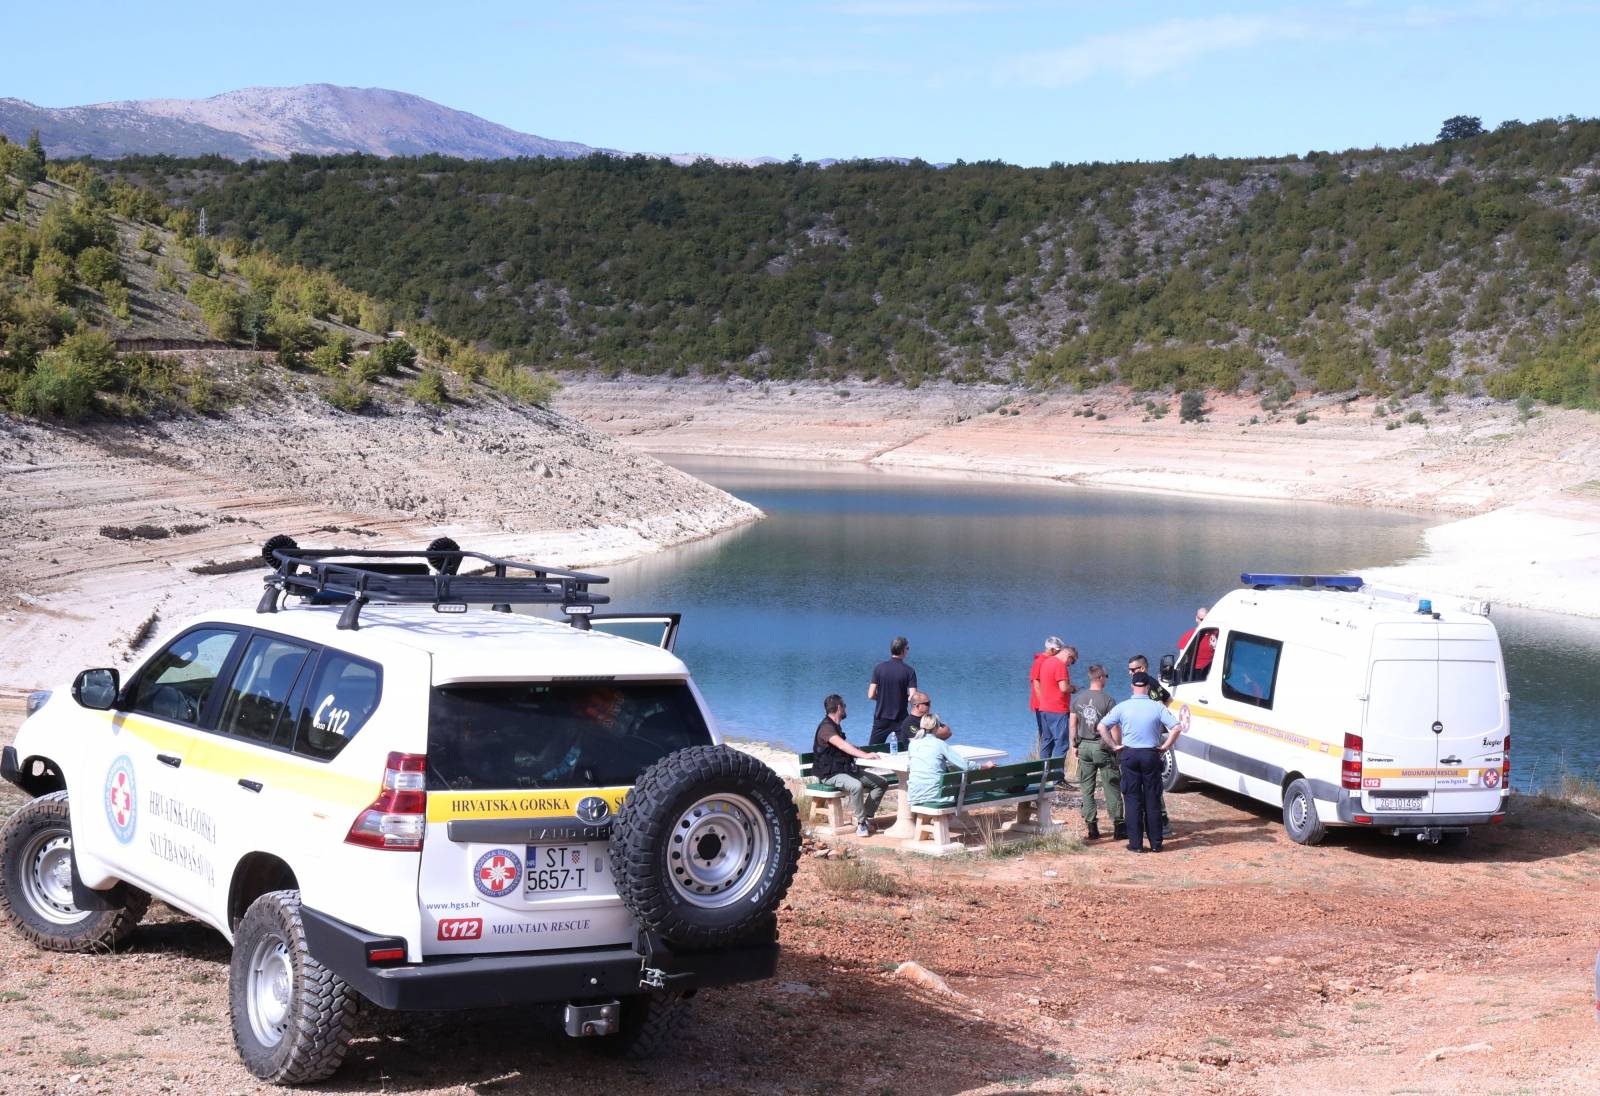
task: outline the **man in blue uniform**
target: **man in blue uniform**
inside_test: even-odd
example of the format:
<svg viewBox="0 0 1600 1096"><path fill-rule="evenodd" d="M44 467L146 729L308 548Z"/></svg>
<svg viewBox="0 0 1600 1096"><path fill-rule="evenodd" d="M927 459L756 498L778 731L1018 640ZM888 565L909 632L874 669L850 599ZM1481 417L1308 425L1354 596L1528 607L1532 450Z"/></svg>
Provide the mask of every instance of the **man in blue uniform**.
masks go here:
<svg viewBox="0 0 1600 1096"><path fill-rule="evenodd" d="M1153 680L1145 671L1133 673L1131 681L1134 696L1112 708L1099 722L1099 733L1103 741L1117 754L1121 769L1129 851L1144 852L1143 841L1147 832L1152 853L1162 849L1162 830L1159 818L1161 754L1170 748L1178 735L1177 718L1167 707L1148 696Z"/></svg>

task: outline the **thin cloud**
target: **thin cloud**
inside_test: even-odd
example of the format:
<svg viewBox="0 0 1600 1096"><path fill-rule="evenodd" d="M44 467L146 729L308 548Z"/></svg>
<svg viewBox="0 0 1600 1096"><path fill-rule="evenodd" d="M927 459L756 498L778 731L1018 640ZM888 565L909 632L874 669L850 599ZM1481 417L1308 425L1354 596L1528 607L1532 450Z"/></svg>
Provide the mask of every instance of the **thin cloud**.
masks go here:
<svg viewBox="0 0 1600 1096"><path fill-rule="evenodd" d="M841 14L873 18L922 18L976 13L991 10L995 5L977 0L854 0L850 2L834 4L831 9Z"/></svg>
<svg viewBox="0 0 1600 1096"><path fill-rule="evenodd" d="M1042 87L1061 87L1108 75L1137 82L1178 69L1208 54L1252 48L1267 42L1309 37L1313 32L1311 24L1298 15L1242 17L1227 15L1204 19L1176 19L1130 31L1095 36L1063 49L1026 53L1004 68L1011 78Z"/></svg>

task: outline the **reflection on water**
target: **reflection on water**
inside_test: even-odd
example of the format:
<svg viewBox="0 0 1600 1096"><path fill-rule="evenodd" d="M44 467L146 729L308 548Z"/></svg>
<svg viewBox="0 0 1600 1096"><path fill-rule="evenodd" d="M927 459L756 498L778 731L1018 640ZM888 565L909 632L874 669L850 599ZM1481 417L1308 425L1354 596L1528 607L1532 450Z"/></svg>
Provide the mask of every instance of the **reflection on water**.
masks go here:
<svg viewBox="0 0 1600 1096"><path fill-rule="evenodd" d="M1243 570L1331 573L1389 564L1418 554L1425 518L1317 504L1239 502L992 481L894 476L863 468L681 458L673 463L762 507L769 519L609 570L614 610L677 610L685 615L678 645L726 734L806 746L821 715L821 697L836 690L854 702L846 728L853 740L865 739L872 715L864 694L870 672L896 634L908 635L920 682L961 741L1002 747L1019 759L1034 747L1033 719L1027 708L1027 670L1045 635L1059 634L1081 651L1074 677L1082 685L1090 662L1108 666L1114 696L1127 696L1125 658L1143 652L1155 662L1190 624L1195 609L1235 587ZM1516 784L1550 780L1562 767L1593 774L1600 759L1590 716L1600 702L1600 623L1496 610L1511 679Z"/></svg>

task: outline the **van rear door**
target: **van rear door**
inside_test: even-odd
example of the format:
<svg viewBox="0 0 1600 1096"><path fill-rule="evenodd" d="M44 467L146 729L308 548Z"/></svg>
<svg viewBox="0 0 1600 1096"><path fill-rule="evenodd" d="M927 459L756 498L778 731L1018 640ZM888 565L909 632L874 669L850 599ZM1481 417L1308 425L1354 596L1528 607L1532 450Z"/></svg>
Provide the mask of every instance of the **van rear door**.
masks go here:
<svg viewBox="0 0 1600 1096"><path fill-rule="evenodd" d="M1378 625L1375 631L1363 730L1364 759L1362 797L1363 810L1376 814L1387 812L1426 813L1433 809L1438 763L1438 737L1432 729L1437 718L1439 689L1438 630L1434 621L1420 621Z"/></svg>
<svg viewBox="0 0 1600 1096"><path fill-rule="evenodd" d="M1490 813L1499 810L1502 798L1501 769L1507 725L1506 698L1498 640L1488 624L1441 624L1439 671L1438 758L1439 771L1434 810L1438 813Z"/></svg>
<svg viewBox="0 0 1600 1096"><path fill-rule="evenodd" d="M448 682L432 688L426 765L427 819L419 883L423 955L491 953L614 945L633 941L637 927L617 896L607 856L612 820L638 774L670 751L712 742L699 702L687 680L557 680L538 681Z"/></svg>

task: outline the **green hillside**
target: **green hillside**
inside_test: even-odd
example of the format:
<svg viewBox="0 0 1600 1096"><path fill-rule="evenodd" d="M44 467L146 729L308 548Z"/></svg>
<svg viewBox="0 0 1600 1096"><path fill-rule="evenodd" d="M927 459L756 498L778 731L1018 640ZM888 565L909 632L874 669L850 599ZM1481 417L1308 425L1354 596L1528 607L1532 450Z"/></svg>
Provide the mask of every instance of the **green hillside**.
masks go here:
<svg viewBox="0 0 1600 1096"><path fill-rule="evenodd" d="M454 399L496 398L543 404L557 388L553 379L455 341L429 325L410 325L408 339L384 337L392 324L393 309L345 286L330 274L283 262L259 247L200 236L195 214L171 207L147 190L107 179L82 162L47 163L38 151L0 139L0 409L44 419L210 412L285 389L313 391L341 410L358 411L397 397L442 406Z"/></svg>
<svg viewBox="0 0 1600 1096"><path fill-rule="evenodd" d="M540 365L675 374L729 371L770 378L868 376L914 383L936 376L1092 386L1119 378L1139 389L1271 387L1534 396L1590 405L1599 400L1600 121L1547 120L1435 145L1248 161L1185 158L1167 163L1017 168L1001 164L876 164L677 167L641 157L506 161L298 157L277 164L147 159L100 165L190 209L204 207L213 226L391 302L405 313Z"/></svg>

